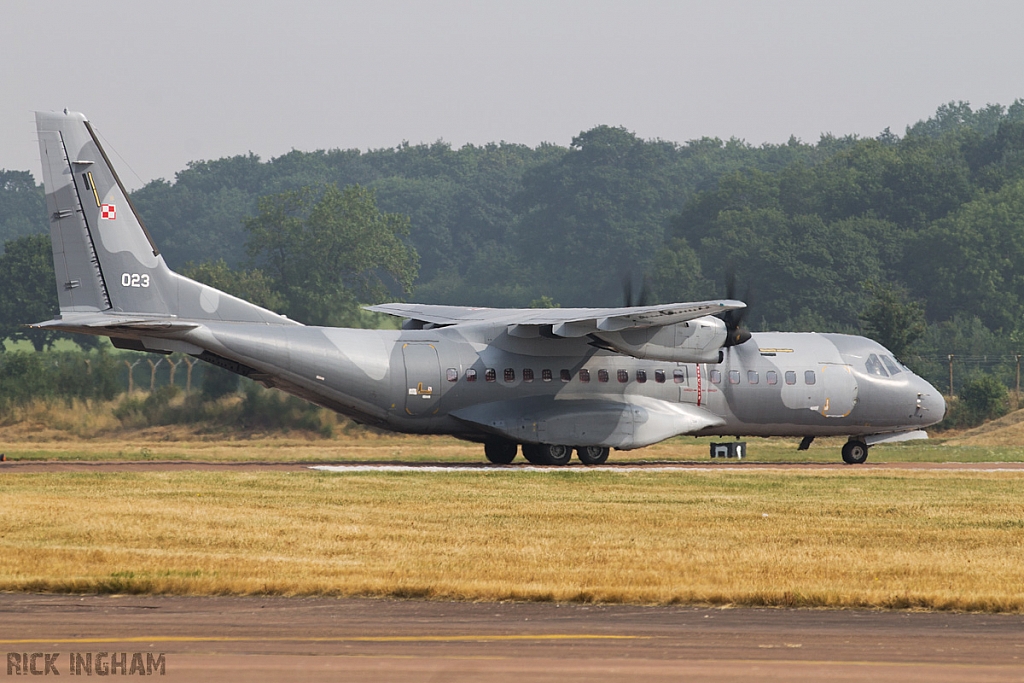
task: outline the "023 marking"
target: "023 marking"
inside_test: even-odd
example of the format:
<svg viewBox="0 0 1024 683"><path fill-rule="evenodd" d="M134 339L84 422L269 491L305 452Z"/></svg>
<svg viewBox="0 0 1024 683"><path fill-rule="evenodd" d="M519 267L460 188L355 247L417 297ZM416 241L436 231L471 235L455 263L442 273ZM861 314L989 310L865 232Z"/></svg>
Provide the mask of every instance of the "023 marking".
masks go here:
<svg viewBox="0 0 1024 683"><path fill-rule="evenodd" d="M121 283L123 287L139 287L146 288L150 286L150 277L148 274L128 273L123 273L121 277Z"/></svg>

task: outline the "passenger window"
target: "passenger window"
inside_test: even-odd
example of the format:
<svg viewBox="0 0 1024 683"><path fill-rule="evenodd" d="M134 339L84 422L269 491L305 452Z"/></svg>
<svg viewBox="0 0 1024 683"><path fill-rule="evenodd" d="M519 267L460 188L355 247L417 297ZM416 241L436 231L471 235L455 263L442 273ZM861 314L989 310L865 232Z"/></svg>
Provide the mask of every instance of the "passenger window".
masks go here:
<svg viewBox="0 0 1024 683"><path fill-rule="evenodd" d="M766 381L768 385L776 385L778 381L778 374L775 370L771 370L766 372Z"/></svg>
<svg viewBox="0 0 1024 683"><path fill-rule="evenodd" d="M796 385L796 375L795 371L786 371L784 376L785 378L785 383L788 385Z"/></svg>
<svg viewBox="0 0 1024 683"><path fill-rule="evenodd" d="M528 368L523 370L523 382L534 382L534 373L532 369Z"/></svg>
<svg viewBox="0 0 1024 683"><path fill-rule="evenodd" d="M749 384L755 385L759 383L759 373L755 371L748 371L747 374Z"/></svg>
<svg viewBox="0 0 1024 683"><path fill-rule="evenodd" d="M579 370L578 376L580 381L584 383L589 383L591 378L589 369L584 369Z"/></svg>
<svg viewBox="0 0 1024 683"><path fill-rule="evenodd" d="M552 381L552 371L549 369L543 369L542 372L542 379L544 382L548 382Z"/></svg>
<svg viewBox="0 0 1024 683"><path fill-rule="evenodd" d="M609 372L605 369L598 369L598 381L605 383L609 381Z"/></svg>
<svg viewBox="0 0 1024 683"><path fill-rule="evenodd" d="M636 370L636 381L639 383L646 383L647 379L647 375L646 370Z"/></svg>
<svg viewBox="0 0 1024 683"><path fill-rule="evenodd" d="M814 370L808 370L804 372L805 382L806 385L812 385L816 384L816 376Z"/></svg>
<svg viewBox="0 0 1024 683"><path fill-rule="evenodd" d="M655 381L658 383L664 383L666 380L666 375L664 370L655 370Z"/></svg>
<svg viewBox="0 0 1024 683"><path fill-rule="evenodd" d="M515 381L515 370L512 368L506 368L504 371L504 381L507 383L511 383Z"/></svg>
<svg viewBox="0 0 1024 683"><path fill-rule="evenodd" d="M629 376L627 370L617 370L617 376L618 382L623 383L628 382Z"/></svg>
<svg viewBox="0 0 1024 683"><path fill-rule="evenodd" d="M477 371L471 368L466 371L465 378L467 382L475 382L477 379Z"/></svg>
<svg viewBox="0 0 1024 683"><path fill-rule="evenodd" d="M865 363L866 370L870 374L883 377L887 377L888 375L882 363L876 354L870 354Z"/></svg>
<svg viewBox="0 0 1024 683"><path fill-rule="evenodd" d="M895 375L900 373L901 371L894 361L887 355L882 355L881 359L885 366L888 370L890 375Z"/></svg>
<svg viewBox="0 0 1024 683"><path fill-rule="evenodd" d="M685 368L677 368L673 370L673 377L674 383L678 384L685 383L687 379L687 374Z"/></svg>
<svg viewBox="0 0 1024 683"><path fill-rule="evenodd" d="M710 378L712 383L716 385L720 384L722 379L721 372L715 368L710 371Z"/></svg>
<svg viewBox="0 0 1024 683"><path fill-rule="evenodd" d="M452 382L457 382L458 378L458 373L457 369L453 368L447 368L446 375L447 381Z"/></svg>
<svg viewBox="0 0 1024 683"><path fill-rule="evenodd" d="M485 372L485 382L496 382L496 371L492 368L488 368Z"/></svg>
<svg viewBox="0 0 1024 683"><path fill-rule="evenodd" d="M560 378L562 382L571 382L571 372L567 369L562 369L560 372Z"/></svg>
<svg viewBox="0 0 1024 683"><path fill-rule="evenodd" d="M728 374L730 384L738 384L740 381L740 374L738 370L730 370Z"/></svg>

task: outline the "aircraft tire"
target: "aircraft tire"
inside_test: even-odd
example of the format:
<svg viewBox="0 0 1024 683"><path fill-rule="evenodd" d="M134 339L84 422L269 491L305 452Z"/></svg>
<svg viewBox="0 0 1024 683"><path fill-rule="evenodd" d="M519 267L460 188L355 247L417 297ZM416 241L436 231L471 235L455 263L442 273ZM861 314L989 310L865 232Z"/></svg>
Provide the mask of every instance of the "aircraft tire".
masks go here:
<svg viewBox="0 0 1024 683"><path fill-rule="evenodd" d="M495 464L508 464L512 462L516 456L518 449L518 444L512 442L501 440L485 441L484 448L485 456L488 461Z"/></svg>
<svg viewBox="0 0 1024 683"><path fill-rule="evenodd" d="M541 446L537 444L530 444L524 443L522 446L523 455L528 462L535 465L544 465L549 464L541 451Z"/></svg>
<svg viewBox="0 0 1024 683"><path fill-rule="evenodd" d="M869 447L865 442L857 440L849 440L842 448L842 459L848 464L862 464L867 460Z"/></svg>
<svg viewBox="0 0 1024 683"><path fill-rule="evenodd" d="M576 447L577 456L581 463L585 465L600 465L606 462L609 456L610 449L606 447L590 446L585 447Z"/></svg>
<svg viewBox="0 0 1024 683"><path fill-rule="evenodd" d="M558 444L553 445L543 444L539 447L542 455L547 460L547 464L560 466L568 464L571 460L573 449L572 447Z"/></svg>

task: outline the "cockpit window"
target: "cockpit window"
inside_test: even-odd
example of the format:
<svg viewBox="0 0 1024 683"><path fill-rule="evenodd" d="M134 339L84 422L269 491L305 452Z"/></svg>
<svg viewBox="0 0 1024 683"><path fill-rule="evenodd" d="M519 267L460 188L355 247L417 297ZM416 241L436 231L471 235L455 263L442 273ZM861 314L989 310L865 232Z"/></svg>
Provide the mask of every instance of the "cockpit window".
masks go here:
<svg viewBox="0 0 1024 683"><path fill-rule="evenodd" d="M883 377L888 377L888 373L876 354L870 354L865 362L867 373Z"/></svg>
<svg viewBox="0 0 1024 683"><path fill-rule="evenodd" d="M887 355L882 355L881 359L889 373L889 374L894 376L900 373L901 371L897 364Z"/></svg>

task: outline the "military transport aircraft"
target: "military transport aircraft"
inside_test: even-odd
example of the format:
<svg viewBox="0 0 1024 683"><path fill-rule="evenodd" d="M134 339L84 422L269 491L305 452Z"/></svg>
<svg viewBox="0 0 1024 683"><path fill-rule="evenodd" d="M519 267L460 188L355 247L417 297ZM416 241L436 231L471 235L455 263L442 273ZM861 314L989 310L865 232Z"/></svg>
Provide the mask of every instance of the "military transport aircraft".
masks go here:
<svg viewBox="0 0 1024 683"><path fill-rule="evenodd" d="M942 419L946 407L939 391L898 362L884 347L864 337L809 333L751 333L739 326L742 301L726 300L615 308L501 309L394 303L368 309L405 318L401 330L367 330L307 326L170 271L135 209L86 117L66 112L36 114L60 310L60 317L34 326L110 337L116 347L161 353L182 352L344 414L358 422L398 432L451 435L483 444L488 461L509 464L520 449L531 464L566 465L574 450L584 464L603 464L612 448L627 450L643 447L677 435L803 436L802 449L816 436L849 436L841 454L847 463L864 463L871 443L926 437L921 429Z"/></svg>

